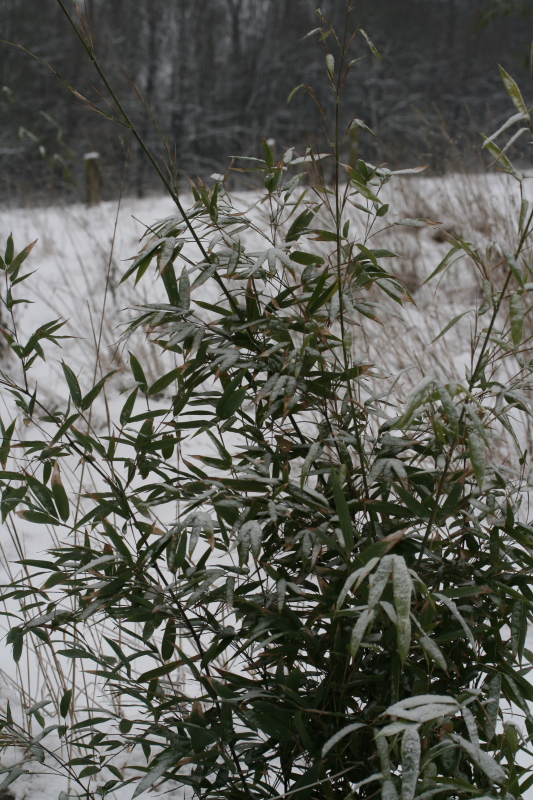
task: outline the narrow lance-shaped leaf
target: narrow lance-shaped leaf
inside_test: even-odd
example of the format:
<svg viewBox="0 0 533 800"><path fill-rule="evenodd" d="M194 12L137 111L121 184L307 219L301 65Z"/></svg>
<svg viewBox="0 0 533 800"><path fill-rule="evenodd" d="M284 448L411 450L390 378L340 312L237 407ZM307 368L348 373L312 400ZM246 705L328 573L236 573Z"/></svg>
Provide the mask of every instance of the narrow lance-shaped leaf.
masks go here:
<svg viewBox="0 0 533 800"><path fill-rule="evenodd" d="M346 736L366 726L362 723L352 723L334 734L324 745L321 752L321 757L324 758L327 753L336 746L337 743Z"/></svg>
<svg viewBox="0 0 533 800"><path fill-rule="evenodd" d="M322 444L319 442L314 442L309 449L308 453L306 457L302 466L301 473L301 477L300 481L302 488L314 461L322 450Z"/></svg>
<svg viewBox="0 0 533 800"><path fill-rule="evenodd" d="M171 748L155 758L150 765L150 769L138 785L135 790L132 796L133 800L152 786L158 778L162 776L168 769L175 765L182 753L181 749Z"/></svg>
<svg viewBox="0 0 533 800"><path fill-rule="evenodd" d="M447 671L447 667L446 660L441 650L435 642L429 636L421 636L419 640L424 653L436 664L445 671Z"/></svg>
<svg viewBox="0 0 533 800"><path fill-rule="evenodd" d="M339 518L339 522L345 541L347 551L352 552L354 541L354 535L350 511L336 472L333 467L331 473L331 478L337 512Z"/></svg>
<svg viewBox="0 0 533 800"><path fill-rule="evenodd" d="M401 751L402 763L402 800L411 800L415 797L416 789L420 767L421 747L420 737L415 727L409 727L405 732L402 739Z"/></svg>
<svg viewBox="0 0 533 800"><path fill-rule="evenodd" d="M352 631L348 650L352 657L355 657L365 634L368 628L374 621L376 614L376 609L366 609L361 613L359 618Z"/></svg>
<svg viewBox="0 0 533 800"><path fill-rule="evenodd" d="M500 72L502 78L506 89L518 111L528 119L529 119L529 113L518 86L514 79L505 71L501 65L498 65Z"/></svg>
<svg viewBox="0 0 533 800"><path fill-rule="evenodd" d="M363 36L367 42L373 55L381 61L383 61L383 59L377 49L372 42L364 29L360 28L360 31Z"/></svg>
<svg viewBox="0 0 533 800"><path fill-rule="evenodd" d="M380 562L375 572L371 577L370 582L370 589L368 603L369 609L371 610L375 608L380 600L393 568L394 562L394 556L384 556Z"/></svg>
<svg viewBox="0 0 533 800"><path fill-rule="evenodd" d="M475 649L475 640L471 631L468 625L459 611L455 603L451 598L439 593L435 593L435 597L439 599L449 610L459 623L463 629L469 641L472 648Z"/></svg>
<svg viewBox="0 0 533 800"><path fill-rule="evenodd" d="M527 613L525 605L521 600L516 600L513 605L513 609L511 617L511 642L513 655L517 656L521 659L523 655L527 630Z"/></svg>
<svg viewBox="0 0 533 800"><path fill-rule="evenodd" d="M53 497L60 516L63 521L67 521L70 513L68 497L62 482L58 463L56 462L53 468L51 482Z"/></svg>
<svg viewBox="0 0 533 800"><path fill-rule="evenodd" d="M434 382L434 378L430 376L425 376L414 388L407 398L403 414L400 421L397 423L397 427L410 425L409 424L418 409L426 400L430 389Z"/></svg>
<svg viewBox="0 0 533 800"><path fill-rule="evenodd" d="M487 699L484 705L485 715L486 715L485 732L489 743L496 733L496 724L497 724L501 693L501 675L495 671L488 683Z"/></svg>
<svg viewBox="0 0 533 800"><path fill-rule="evenodd" d="M68 365L63 362L62 365L63 371L65 375L72 399L76 406L81 406L82 396L79 384L77 379L74 373Z"/></svg>
<svg viewBox="0 0 533 800"><path fill-rule="evenodd" d="M411 623L410 619L412 584L412 580L404 558L400 556L394 556L393 577L393 583L394 599L397 615L397 629L398 651L402 664L406 662L409 652L411 637Z"/></svg>

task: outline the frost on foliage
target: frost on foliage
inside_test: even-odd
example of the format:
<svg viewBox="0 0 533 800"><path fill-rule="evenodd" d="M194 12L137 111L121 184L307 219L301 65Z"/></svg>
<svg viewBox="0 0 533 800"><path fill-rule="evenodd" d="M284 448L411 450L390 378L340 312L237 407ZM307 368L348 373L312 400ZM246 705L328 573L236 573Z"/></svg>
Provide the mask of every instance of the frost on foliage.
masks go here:
<svg viewBox="0 0 533 800"><path fill-rule="evenodd" d="M371 625L375 618L377 612L373 609L366 609L361 614L353 629L351 636L349 647L349 651L352 656L355 657L361 643L369 625Z"/></svg>
<svg viewBox="0 0 533 800"><path fill-rule="evenodd" d="M213 522L209 514L205 512L197 512L189 517L186 521L186 525L191 524L191 533L189 543L189 556L192 556L202 532L206 534L210 538L213 534Z"/></svg>
<svg viewBox="0 0 533 800"><path fill-rule="evenodd" d="M418 732L415 728L410 728L405 731L402 740L401 750L402 766L402 800L413 800L415 794L420 766L421 746L420 738Z"/></svg>
<svg viewBox="0 0 533 800"><path fill-rule="evenodd" d="M494 759L481 749L457 734L450 734L451 739L461 746L461 747L493 783L504 784L506 780L506 775L503 769Z"/></svg>
<svg viewBox="0 0 533 800"><path fill-rule="evenodd" d="M313 463L322 451L322 444L319 442L314 442L310 447L307 455L302 466L301 473L301 485L303 486Z"/></svg>
<svg viewBox="0 0 533 800"><path fill-rule="evenodd" d="M382 773L385 777L389 775L391 771L391 767L389 755L389 746L385 738L379 737L375 740L379 756L381 765L381 769Z"/></svg>
<svg viewBox="0 0 533 800"><path fill-rule="evenodd" d="M480 745L477 724L475 720L474 716L469 708L465 706L461 711L464 721L468 731L469 737L472 743L475 747L479 748Z"/></svg>
<svg viewBox="0 0 533 800"><path fill-rule="evenodd" d="M394 556L384 556L381 560L376 570L371 577L370 582L370 589L368 601L368 605L369 609L373 609L379 601L391 574L394 562Z"/></svg>
<svg viewBox="0 0 533 800"><path fill-rule="evenodd" d="M336 746L337 743L346 736L355 731L366 726L362 723L352 723L334 734L324 745L321 752L321 757L324 758L327 753Z"/></svg>
<svg viewBox="0 0 533 800"><path fill-rule="evenodd" d="M386 712L387 716L398 717L419 724L445 716L454 715L459 709L459 705L454 698L446 695L434 695L428 694L408 698L389 707Z"/></svg>
<svg viewBox="0 0 533 800"><path fill-rule="evenodd" d="M404 663L407 658L409 651L411 636L411 623L410 618L412 583L412 579L404 559L399 556L394 556L393 579L393 585L394 599L397 615L397 626L398 648L401 661Z"/></svg>
<svg viewBox="0 0 533 800"><path fill-rule="evenodd" d="M424 635L425 636L420 636L419 641L424 653L442 669L447 672L447 667L446 660L442 652L436 643L429 637Z"/></svg>
<svg viewBox="0 0 533 800"><path fill-rule="evenodd" d="M408 426L412 420L419 407L424 404L431 388L434 383L434 377L427 376L419 382L408 396L405 405L403 414L400 420L398 421L397 426Z"/></svg>
<svg viewBox="0 0 533 800"><path fill-rule="evenodd" d="M467 637L472 648L475 649L475 641L472 632L463 617L460 613L454 601L446 596L439 593L433 595L443 603L457 620L463 629Z"/></svg>
<svg viewBox="0 0 533 800"><path fill-rule="evenodd" d="M498 673L494 673L488 682L487 689L487 700L485 703L485 714L486 716L485 731L489 743L495 735L501 696L501 675Z"/></svg>
<svg viewBox="0 0 533 800"><path fill-rule="evenodd" d="M241 529L239 535L243 540L246 536L248 538L251 551L254 558L257 559L260 555L262 540L262 530L260 525L257 521L253 520L244 524Z"/></svg>
<svg viewBox="0 0 533 800"><path fill-rule="evenodd" d="M385 780L382 786L381 795L382 800L398 800L398 794L395 786L392 780Z"/></svg>

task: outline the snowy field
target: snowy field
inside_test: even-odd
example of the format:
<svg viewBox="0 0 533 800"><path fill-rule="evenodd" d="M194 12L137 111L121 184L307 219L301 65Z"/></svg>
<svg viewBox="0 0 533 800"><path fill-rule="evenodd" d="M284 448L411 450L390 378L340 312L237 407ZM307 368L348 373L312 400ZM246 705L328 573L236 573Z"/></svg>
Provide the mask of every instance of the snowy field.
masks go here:
<svg viewBox="0 0 533 800"><path fill-rule="evenodd" d="M34 374L51 410L67 397L61 363L64 359L86 387L112 369L119 369L107 389L106 402L97 406L94 424L103 431L125 400L121 393L129 387L126 369L128 348L140 358L151 383L164 371L159 352L139 335L125 346L117 344L124 323L132 316L131 307L163 297L151 270L136 288L119 282L147 226L173 213L172 200L158 198L123 200L120 209L115 201L89 209L82 205L0 210L0 248L12 231L17 252L32 241L39 239L26 265L37 273L22 286L21 293L34 303L21 310L17 321L23 334L54 318L69 320L62 332L73 338L65 339L61 350L48 346L46 362L39 362ZM353 333L356 352L387 370L404 370L406 387L419 381L421 368L444 380L462 380L470 359L470 314L466 314L450 332L432 344L433 340L454 317L475 307L481 300L480 281L465 258L452 267L441 282L423 283L450 249L445 232L458 235L484 249L492 242L511 241L516 235L519 200L515 187L503 176L448 177L443 179L403 178L387 189L391 220L409 217L429 218L440 225L426 228L395 227L376 236L372 247L386 247L398 254L389 270L404 282L416 302L401 311L402 319L388 316L383 327L368 320ZM53 665L25 656L16 671L9 648L0 640L0 706L8 699L18 715L33 703L57 695L58 687ZM21 569L15 562L25 553L38 559L52 543L44 538L44 526L3 526L0 539L1 583ZM67 791L65 778L36 774L21 777L10 789L18 800L56 800L60 791ZM97 685L79 677L79 689L95 708L108 702ZM12 411L6 397L0 396L2 419L9 419ZM3 370L19 369L0 347ZM253 194L240 193L235 200L245 207L253 202ZM75 487L80 478L77 466L68 478ZM257 225L266 224L259 209L255 211ZM116 799L132 796L131 786ZM205 285L205 291L214 293L214 286ZM55 722L53 710L46 724ZM126 755L117 766L127 766ZM173 795L183 797L183 789Z"/></svg>

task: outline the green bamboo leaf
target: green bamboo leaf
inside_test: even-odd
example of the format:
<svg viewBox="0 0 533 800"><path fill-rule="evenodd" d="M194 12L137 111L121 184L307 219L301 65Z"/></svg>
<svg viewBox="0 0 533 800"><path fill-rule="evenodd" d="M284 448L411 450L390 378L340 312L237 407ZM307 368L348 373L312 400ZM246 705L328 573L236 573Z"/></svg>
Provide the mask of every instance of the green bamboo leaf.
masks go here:
<svg viewBox="0 0 533 800"><path fill-rule="evenodd" d="M35 524L41 524L54 526L59 524L59 519L39 511L35 511L31 509L28 509L15 512L20 518Z"/></svg>
<svg viewBox="0 0 533 800"><path fill-rule="evenodd" d="M11 262L9 272L12 276L26 259L32 251L38 240L36 240L22 250ZM6 265L8 263L6 259Z"/></svg>
<svg viewBox="0 0 533 800"><path fill-rule="evenodd" d="M135 389L129 396L126 401L121 411L120 416L120 422L121 426L126 425L130 419L136 400L138 393L138 389Z"/></svg>
<svg viewBox="0 0 533 800"><path fill-rule="evenodd" d="M19 662L22 654L23 646L23 635L21 631L17 629L12 638L13 650L12 654L14 659L15 663Z"/></svg>
<svg viewBox="0 0 533 800"><path fill-rule="evenodd" d="M230 393L224 393L224 394L219 401L216 408L217 414L220 419L227 419L237 412L241 407L248 393L244 387Z"/></svg>
<svg viewBox="0 0 533 800"><path fill-rule="evenodd" d="M13 259L14 253L14 243L12 234L10 234L7 240L4 259L5 263L7 266L11 265Z"/></svg>
<svg viewBox="0 0 533 800"><path fill-rule="evenodd" d="M177 660L172 662L145 672L140 675L137 679L137 682L142 683L148 683L156 678L164 676L176 670L183 662L179 660Z"/></svg>
<svg viewBox="0 0 533 800"><path fill-rule="evenodd" d="M62 717L66 717L70 709L72 700L73 690L68 688L64 693L60 702L60 713Z"/></svg>
<svg viewBox="0 0 533 800"><path fill-rule="evenodd" d="M339 523L343 534L347 553L351 553L354 545L354 533L350 511L336 472L335 468L331 469L331 479L336 508L339 519Z"/></svg>
<svg viewBox="0 0 533 800"><path fill-rule="evenodd" d="M63 370L70 392L70 394L75 405L78 407L80 406L82 401L82 397L80 387L77 379L74 373L67 364L63 362L62 365Z"/></svg>
<svg viewBox="0 0 533 800"><path fill-rule="evenodd" d="M293 89L288 96L287 100L287 104L291 104L290 103L292 99L296 94L303 86L303 84L300 84Z"/></svg>
<svg viewBox="0 0 533 800"><path fill-rule="evenodd" d="M446 334L450 329L454 327L461 318L468 314L472 312L471 308L470 310L463 312L452 319L444 328L430 343L430 345L434 343Z"/></svg>
<svg viewBox="0 0 533 800"><path fill-rule="evenodd" d="M160 393L178 379L183 369L178 368L171 371L154 382L148 391L148 394L155 395Z"/></svg>
<svg viewBox="0 0 533 800"><path fill-rule="evenodd" d="M517 599L513 605L513 609L511 617L511 642L513 655L517 656L521 660L523 656L527 630L528 616L525 604Z"/></svg>
<svg viewBox="0 0 533 800"><path fill-rule="evenodd" d="M146 392L147 390L147 381L143 370L138 360L134 355L130 353L130 363L133 375L138 384L141 391Z"/></svg>
<svg viewBox="0 0 533 800"><path fill-rule="evenodd" d="M68 520L70 511L69 506L69 501L61 479L59 466L57 462L56 462L53 469L51 483L53 496L59 515L64 522Z"/></svg>

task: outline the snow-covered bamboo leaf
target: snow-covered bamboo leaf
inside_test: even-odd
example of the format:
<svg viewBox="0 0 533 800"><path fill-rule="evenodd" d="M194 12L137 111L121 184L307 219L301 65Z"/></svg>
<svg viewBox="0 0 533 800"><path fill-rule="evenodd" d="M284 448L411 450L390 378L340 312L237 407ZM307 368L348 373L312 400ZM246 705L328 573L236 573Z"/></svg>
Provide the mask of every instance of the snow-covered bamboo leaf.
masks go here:
<svg viewBox="0 0 533 800"><path fill-rule="evenodd" d="M309 449L309 450L302 466L300 483L303 488L303 486L311 468L313 463L322 451L322 444L319 442L314 442Z"/></svg>
<svg viewBox="0 0 533 800"><path fill-rule="evenodd" d="M324 758L329 751L336 746L339 741L351 733L366 726L362 723L352 723L334 734L324 745L321 752L321 758Z"/></svg>
<svg viewBox="0 0 533 800"><path fill-rule="evenodd" d="M349 652L354 658L358 650L368 628L374 621L376 614L375 610L366 609L361 614L352 631L351 637L348 649Z"/></svg>
<svg viewBox="0 0 533 800"><path fill-rule="evenodd" d="M501 766L487 753L459 735L457 734L450 734L450 737L469 755L472 760L485 774L493 782L500 785L505 784L507 777Z"/></svg>
<svg viewBox="0 0 533 800"><path fill-rule="evenodd" d="M403 414L396 427L404 427L408 426L419 407L424 404L434 383L434 378L430 376L426 376L420 381L408 396L405 405Z"/></svg>
<svg viewBox="0 0 533 800"><path fill-rule="evenodd" d="M368 607L371 611L378 604L389 579L394 563L394 556L384 556L381 560L376 570L370 578L370 589L368 603Z"/></svg>
<svg viewBox="0 0 533 800"><path fill-rule="evenodd" d="M508 93L517 109L524 118L529 119L529 113L518 86L514 79L506 72L501 65L498 65L505 87Z"/></svg>
<svg viewBox="0 0 533 800"><path fill-rule="evenodd" d="M454 601L443 594L435 593L435 597L443 603L457 620L463 629L467 637L472 648L475 649L475 642L474 637L470 628L459 611Z"/></svg>
<svg viewBox="0 0 533 800"><path fill-rule="evenodd" d="M464 706L461 710L462 715L469 734L470 739L473 745L477 748L480 746L478 730L476 721L472 712L468 706Z"/></svg>
<svg viewBox="0 0 533 800"><path fill-rule="evenodd" d="M447 671L447 667L446 660L442 652L436 643L428 636L421 636L419 640L421 646L427 656L438 666L445 671Z"/></svg>
<svg viewBox="0 0 533 800"><path fill-rule="evenodd" d="M380 560L378 556L371 559L366 565L353 572L347 579L338 597L336 605L336 609L339 610L344 602L349 592L353 587L357 588Z"/></svg>
<svg viewBox="0 0 533 800"><path fill-rule="evenodd" d="M485 714L486 716L485 731L489 743L496 733L496 728L500 703L501 691L501 675L495 672L491 677L488 683L487 700L485 703Z"/></svg>
<svg viewBox="0 0 533 800"><path fill-rule="evenodd" d="M419 734L415 728L409 728L403 733L401 749L402 767L402 800L414 800L420 767L421 745Z"/></svg>
<svg viewBox="0 0 533 800"><path fill-rule="evenodd" d="M182 751L172 749L158 756L152 761L151 768L137 786L132 796L132 800L137 797L148 789L152 787L156 780L162 776L167 770L176 764Z"/></svg>
<svg viewBox="0 0 533 800"><path fill-rule="evenodd" d="M404 559L402 556L393 556L393 584L394 600L397 616L397 621L396 625L397 629L398 651L402 665L408 657L411 638L411 626L410 613L411 609L412 579Z"/></svg>

